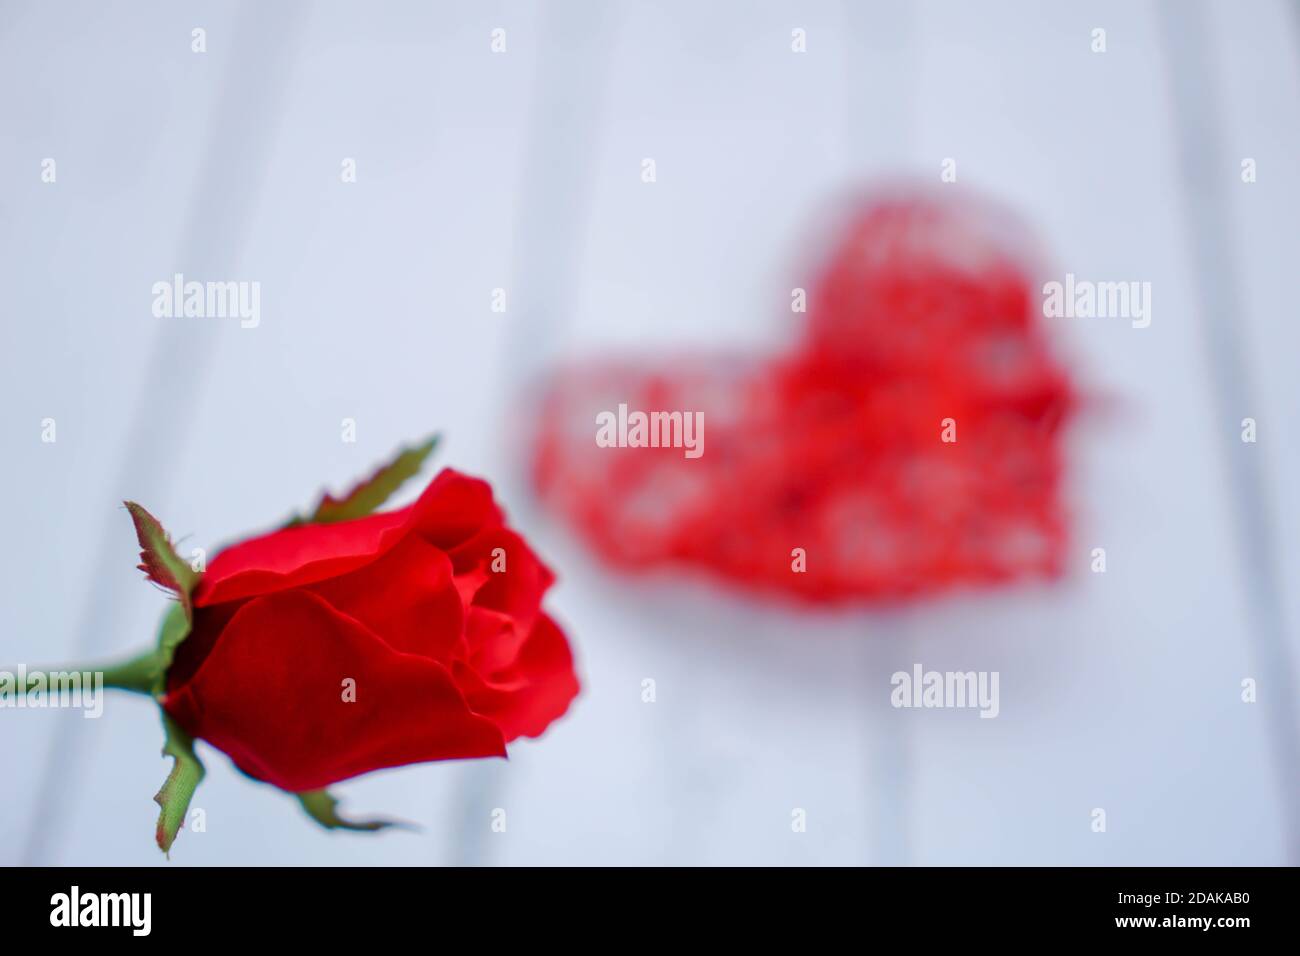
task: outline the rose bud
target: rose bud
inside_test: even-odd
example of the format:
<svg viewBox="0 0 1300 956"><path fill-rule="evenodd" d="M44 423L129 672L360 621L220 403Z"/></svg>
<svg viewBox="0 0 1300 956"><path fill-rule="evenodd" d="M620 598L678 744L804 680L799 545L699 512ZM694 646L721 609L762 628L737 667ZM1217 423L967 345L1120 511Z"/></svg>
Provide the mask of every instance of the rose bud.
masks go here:
<svg viewBox="0 0 1300 956"><path fill-rule="evenodd" d="M162 706L168 737L165 752L177 761L157 800L163 808L158 827L158 845L169 850L202 772L191 741L200 738L227 754L244 774L298 795L307 811L325 826L378 830L385 821L354 823L339 818L326 785L382 768L443 759L505 756L507 742L539 735L566 711L579 689L566 636L540 605L555 577L506 521L487 483L445 468L412 505L391 512L373 512L415 470L434 447L432 441L404 453L342 499L326 496L310 517L224 548L200 573L178 558L161 526L142 507L128 503L142 546L142 571L180 599L164 621L157 650L105 672L105 684L151 693Z"/></svg>

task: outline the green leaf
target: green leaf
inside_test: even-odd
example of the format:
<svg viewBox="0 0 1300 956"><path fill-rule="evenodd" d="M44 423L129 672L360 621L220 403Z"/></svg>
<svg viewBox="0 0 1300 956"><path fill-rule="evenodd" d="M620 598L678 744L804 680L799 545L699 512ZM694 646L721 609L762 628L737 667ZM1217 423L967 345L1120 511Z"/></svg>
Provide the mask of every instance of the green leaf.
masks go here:
<svg viewBox="0 0 1300 956"><path fill-rule="evenodd" d="M336 810L339 801L323 788L319 790L302 792L296 794L304 810L317 822L328 829L342 829L371 832L391 827L414 829L410 824L380 819L361 821L350 821L339 816Z"/></svg>
<svg viewBox="0 0 1300 956"><path fill-rule="evenodd" d="M141 550L139 568L145 572L148 579L177 595L184 609L187 621L191 618L192 610L190 596L200 576L176 554L170 539L160 523L143 507L133 502L123 502L132 516Z"/></svg>
<svg viewBox="0 0 1300 956"><path fill-rule="evenodd" d="M193 748L193 739L163 711L162 715L165 734L163 755L174 758L173 767L161 788L154 798L161 808L156 830L156 840L159 847L168 854L184 821L192 796L206 773Z"/></svg>
<svg viewBox="0 0 1300 956"><path fill-rule="evenodd" d="M393 460L380 468L367 479L359 483L340 499L326 493L307 523L331 523L363 517L375 512L408 480L418 473L438 442L438 436L434 435L418 446L402 448Z"/></svg>

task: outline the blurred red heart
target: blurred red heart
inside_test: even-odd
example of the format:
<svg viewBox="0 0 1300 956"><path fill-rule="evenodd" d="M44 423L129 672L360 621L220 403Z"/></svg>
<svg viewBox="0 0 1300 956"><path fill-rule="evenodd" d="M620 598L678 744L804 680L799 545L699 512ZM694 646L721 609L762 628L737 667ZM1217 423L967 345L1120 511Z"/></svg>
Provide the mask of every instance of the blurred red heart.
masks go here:
<svg viewBox="0 0 1300 956"><path fill-rule="evenodd" d="M904 598L964 584L984 584L1060 572L1067 527L1059 497L1062 473L1061 432L1077 403L1067 376L1048 351L1027 242L1004 212L983 204L908 195L875 200L855 207L812 289L804 334L793 353L770 359L682 357L650 369L634 363L594 363L562 369L543 392L533 478L542 500L572 525L606 561L622 566L687 565L707 569L740 586L820 601ZM681 447L601 447L595 440L597 415L622 405L632 410L702 413L703 455L688 458Z"/></svg>

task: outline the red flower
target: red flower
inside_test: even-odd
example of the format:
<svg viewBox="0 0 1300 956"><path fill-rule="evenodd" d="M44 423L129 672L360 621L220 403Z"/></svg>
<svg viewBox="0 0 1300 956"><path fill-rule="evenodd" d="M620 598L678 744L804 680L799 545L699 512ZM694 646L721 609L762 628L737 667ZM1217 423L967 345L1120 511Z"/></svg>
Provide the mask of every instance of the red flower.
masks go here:
<svg viewBox="0 0 1300 956"><path fill-rule="evenodd" d="M416 503L400 510L332 523L299 524L235 544L215 557L193 591L193 625L167 672L162 707L187 732L226 752L246 774L292 792L313 791L342 779L386 767L440 759L503 756L506 743L521 736L538 736L567 709L579 687L564 633L540 608L553 577L520 536L508 528L487 483L446 469L431 482Z"/></svg>

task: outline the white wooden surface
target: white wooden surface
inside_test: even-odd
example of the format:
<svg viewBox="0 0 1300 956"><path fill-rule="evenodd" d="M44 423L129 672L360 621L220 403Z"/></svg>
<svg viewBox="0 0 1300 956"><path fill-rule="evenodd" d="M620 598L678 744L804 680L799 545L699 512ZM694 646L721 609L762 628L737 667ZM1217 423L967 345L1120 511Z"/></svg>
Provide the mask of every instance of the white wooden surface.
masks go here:
<svg viewBox="0 0 1300 956"><path fill-rule="evenodd" d="M586 690L567 718L505 763L432 765L376 774L340 787L349 807L419 820L422 834L330 835L313 828L285 796L245 781L213 750L200 794L208 831L181 835L172 863L1296 863L1296 711L1276 704L1299 685L1300 564L1295 299L1300 16L1280 0L1190 3L759 3L135 4L7 2L0 10L0 276L3 280L0 662L42 663L128 651L150 639L164 602L139 577L123 497L140 499L189 542L205 547L272 522L435 426L445 434L440 461L492 477L518 522L563 576L551 602L574 640ZM1039 229L1060 272L1153 283L1152 327L1082 320L1054 325L1062 352L1109 407L1075 432L1070 498L1079 523L1074 573L1058 586L956 598L903 611L819 615L751 603L682 579L613 577L530 503L519 473L523 386L557 356L615 350L772 346L791 334L786 310L815 214L845 190L896 171L937 179L943 158L957 159L959 183L1006 200ZM66 712L0 711L0 863L157 863L151 797L166 771L152 705L115 697L99 722ZM1201 51L1223 167L1210 183L1232 231L1215 239L1239 293L1226 320L1243 357L1248 407L1224 414L1204 309L1205 288L1177 103L1188 50ZM1001 717L890 709L888 675L919 660L928 668L1001 671ZM152 318L149 287L173 272L262 282L262 326ZM1281 614L1268 634L1253 537L1241 534L1243 489L1231 455L1257 455ZM1204 49L1180 41L1185 15L1203 18ZM1257 446L1230 442L1246 415L1260 422ZM1088 573L1091 548L1107 548L1109 572ZM509 313L489 311L492 288L509 289ZM1240 702L1242 678L1258 680L1260 704ZM342 158L356 157L359 182L339 183ZM192 27L207 28L208 53L190 53ZM357 444L338 441L343 417L358 420ZM42 158L57 159L58 184L40 183ZM1258 183L1240 182L1241 158L1257 159ZM1108 833L1090 832L1091 808L1106 808ZM40 443L44 417L57 418L58 443ZM1107 29L1108 52L1089 51L1092 28ZM507 833L489 832L494 807L508 810ZM639 181L642 158L656 159L658 183ZM794 27L807 30L808 53L790 53ZM489 52L495 27L507 30L507 54ZM644 677L656 679L658 702L640 702ZM808 832L790 831L794 807L807 810Z"/></svg>

